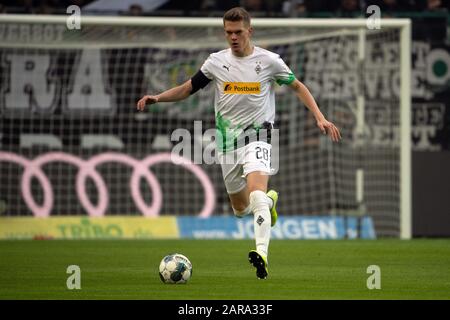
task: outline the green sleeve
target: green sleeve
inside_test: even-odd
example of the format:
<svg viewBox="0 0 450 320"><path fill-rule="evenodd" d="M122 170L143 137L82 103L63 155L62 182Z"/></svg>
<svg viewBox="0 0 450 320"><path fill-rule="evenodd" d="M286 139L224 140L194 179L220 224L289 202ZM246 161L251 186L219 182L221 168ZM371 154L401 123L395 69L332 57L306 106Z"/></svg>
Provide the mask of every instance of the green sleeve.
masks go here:
<svg viewBox="0 0 450 320"><path fill-rule="evenodd" d="M277 84L281 86L282 85L290 85L295 79L295 77L293 73L290 73L288 77L289 78L276 79Z"/></svg>

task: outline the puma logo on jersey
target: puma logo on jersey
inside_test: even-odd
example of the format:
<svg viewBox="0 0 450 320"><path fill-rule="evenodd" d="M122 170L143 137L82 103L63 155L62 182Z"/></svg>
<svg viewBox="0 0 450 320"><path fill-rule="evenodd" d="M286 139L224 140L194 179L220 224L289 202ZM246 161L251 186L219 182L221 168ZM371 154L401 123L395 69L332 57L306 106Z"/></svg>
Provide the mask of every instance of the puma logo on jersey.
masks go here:
<svg viewBox="0 0 450 320"><path fill-rule="evenodd" d="M260 82L225 82L224 85L224 89L223 89L225 94L260 94L261 92L261 86Z"/></svg>
<svg viewBox="0 0 450 320"><path fill-rule="evenodd" d="M230 69L229 71L230 66L228 66L228 67L224 65L221 67L225 68L229 73Z"/></svg>

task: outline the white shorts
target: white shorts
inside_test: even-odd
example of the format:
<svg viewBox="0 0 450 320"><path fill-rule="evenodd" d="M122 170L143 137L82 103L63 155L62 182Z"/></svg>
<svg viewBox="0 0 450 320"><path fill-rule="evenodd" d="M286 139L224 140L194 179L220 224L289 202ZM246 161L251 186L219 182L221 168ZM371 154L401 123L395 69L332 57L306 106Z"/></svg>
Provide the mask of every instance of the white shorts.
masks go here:
<svg viewBox="0 0 450 320"><path fill-rule="evenodd" d="M272 171L271 168L271 151L272 147L269 143L262 141L255 141L239 149L227 152L226 153L218 152L218 158L221 165L222 172L225 185L228 194L235 194L245 188L246 184L246 176L252 172L259 171L270 175Z"/></svg>

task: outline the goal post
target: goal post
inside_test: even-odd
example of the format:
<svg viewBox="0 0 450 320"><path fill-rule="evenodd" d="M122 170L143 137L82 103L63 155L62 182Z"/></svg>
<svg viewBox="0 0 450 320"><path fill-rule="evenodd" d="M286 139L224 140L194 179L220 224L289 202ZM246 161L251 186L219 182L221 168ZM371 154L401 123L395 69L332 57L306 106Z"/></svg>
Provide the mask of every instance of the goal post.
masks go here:
<svg viewBox="0 0 450 320"><path fill-rule="evenodd" d="M401 210L401 226L400 237L403 239L410 239L412 236L412 176L411 154L412 152L411 141L411 71L412 67L411 62L411 41L412 37L411 30L411 24L408 19L402 27L400 33L401 63L400 70L402 81L401 80L400 108L401 112L400 119L400 132L401 130L400 153L401 168L400 177L401 192L400 194L401 202L400 206Z"/></svg>
<svg viewBox="0 0 450 320"><path fill-rule="evenodd" d="M131 193L132 169L117 163L117 157L97 166L99 177L85 180L87 197L77 187L77 168L72 166L102 154L120 153L130 161L169 152L175 142L170 140L171 132L180 127L192 132L194 143L205 144L204 130L214 127L213 90L207 87L183 102L157 105L148 112L137 114L134 106L137 98L146 93L155 93L186 80L198 69L211 52L226 48L222 18L136 17L81 16L80 30L68 30L67 25L68 16L0 14L0 146L0 177L3 182L0 188L1 200L8 205L3 215L31 215L36 208L50 208L50 214L85 214L91 212L138 215L151 208L159 215L193 215L211 209L208 213L218 215L232 214L224 188L220 168L216 165L199 164L210 180L210 185L195 171L176 168L162 160L152 168L160 187L146 185L144 176ZM255 44L280 54L300 80L310 88L324 114L341 128L343 135L342 143L333 144L320 135L306 108L284 87L276 87L277 119L280 132L280 171L271 181L280 192L280 212L285 215L329 215L348 216L358 212L373 219L378 236L411 238L411 23L409 19L380 19L380 29L370 30L365 19L315 19L253 18ZM45 178L36 173L29 186L36 198L24 200L23 169L11 160L14 155L27 161L57 152L68 159L40 165ZM194 132L194 121L202 121L203 127L200 132ZM214 188L215 200L205 194ZM357 211L362 203L365 212ZM54 193L49 201L50 186Z"/></svg>

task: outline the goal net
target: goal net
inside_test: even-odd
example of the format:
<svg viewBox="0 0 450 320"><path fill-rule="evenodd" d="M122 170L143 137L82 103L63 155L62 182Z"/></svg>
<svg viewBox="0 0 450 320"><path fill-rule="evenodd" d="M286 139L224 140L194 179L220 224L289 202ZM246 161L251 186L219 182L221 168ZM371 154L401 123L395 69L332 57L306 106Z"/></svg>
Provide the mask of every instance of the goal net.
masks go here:
<svg viewBox="0 0 450 320"><path fill-rule="evenodd" d="M5 15L0 21L0 216L101 215L232 215L219 165L195 161L194 153L212 142L204 133L215 126L213 85L209 86L181 102L154 105L141 114L136 111L136 102L143 94L155 94L185 81L197 71L210 53L226 48L221 19L85 17L79 30L68 30L65 17ZM297 76L311 91L323 113L341 129L343 140L338 144L321 135L311 114L285 85L276 88L278 143L278 173L271 178L270 185L280 193L279 212L283 215L371 216L377 236L410 238L409 59L409 22L401 19L384 19L379 30L368 30L364 20L340 20L254 19L254 43L279 54ZM176 129L185 129L191 136L191 153L182 154L189 160L183 164L174 164L169 155L178 142L172 135Z"/></svg>

